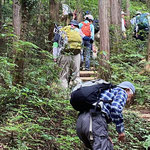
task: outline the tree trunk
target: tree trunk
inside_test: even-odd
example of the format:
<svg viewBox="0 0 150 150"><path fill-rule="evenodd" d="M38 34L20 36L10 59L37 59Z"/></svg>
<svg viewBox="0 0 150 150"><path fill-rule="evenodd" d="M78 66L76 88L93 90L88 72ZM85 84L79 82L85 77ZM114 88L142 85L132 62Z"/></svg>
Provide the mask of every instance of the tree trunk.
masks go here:
<svg viewBox="0 0 150 150"><path fill-rule="evenodd" d="M110 58L110 51L109 34L109 29L108 12L108 0L99 0L99 12L100 28L100 56L101 58L99 62L100 66L101 66L99 70L99 74L100 78L107 80L108 80L109 76L110 76L109 72L110 68L107 62Z"/></svg>
<svg viewBox="0 0 150 150"><path fill-rule="evenodd" d="M59 6L60 6L58 2L54 0L49 0L50 15L50 20L49 33L48 37L49 41L53 41L52 40L54 36L53 31L54 27L54 23L58 23L59 22L58 17L59 19Z"/></svg>
<svg viewBox="0 0 150 150"><path fill-rule="evenodd" d="M150 30L149 32L149 36L148 43L147 56L147 64L145 68L147 72L150 72Z"/></svg>
<svg viewBox="0 0 150 150"><path fill-rule="evenodd" d="M80 4L83 2L81 0L77 0L76 6L77 20L79 22L83 21L83 14L82 9Z"/></svg>
<svg viewBox="0 0 150 150"><path fill-rule="evenodd" d="M119 51L120 46L118 45L120 45L121 33L121 23L120 19L121 21L121 16L120 5L119 0L110 0L110 9L111 13L110 17L111 15L111 22L112 28L111 32L112 32L111 36L112 34L111 39L111 48L113 51L118 53L120 50Z"/></svg>
<svg viewBox="0 0 150 150"><path fill-rule="evenodd" d="M16 36L16 38L14 38L14 48L13 46L14 50L13 48L14 61L16 65L14 75L14 82L12 83L17 84L23 84L23 69L24 63L22 59L23 55L22 57L22 50L21 52L17 51L18 43L17 43L19 39L20 41L21 35L21 30L22 20L21 9L21 5L19 0L13 0L13 21L14 33Z"/></svg>
<svg viewBox="0 0 150 150"><path fill-rule="evenodd" d="M130 0L126 0L126 27L128 28L130 25L130 9L129 11L130 5Z"/></svg>
<svg viewBox="0 0 150 150"><path fill-rule="evenodd" d="M146 3L148 8L150 8L150 0L147 0Z"/></svg>
<svg viewBox="0 0 150 150"><path fill-rule="evenodd" d="M2 24L2 0L0 0L0 32L1 34Z"/></svg>
<svg viewBox="0 0 150 150"><path fill-rule="evenodd" d="M17 37L17 39L20 39L21 31L21 6L19 0L13 0L13 22L14 32Z"/></svg>

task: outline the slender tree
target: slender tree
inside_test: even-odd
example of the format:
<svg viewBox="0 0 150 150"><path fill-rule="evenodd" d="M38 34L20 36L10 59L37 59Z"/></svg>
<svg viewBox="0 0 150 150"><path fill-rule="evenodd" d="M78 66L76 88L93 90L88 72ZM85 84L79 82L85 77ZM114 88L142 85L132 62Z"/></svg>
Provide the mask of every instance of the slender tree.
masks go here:
<svg viewBox="0 0 150 150"><path fill-rule="evenodd" d="M126 0L126 26L129 27L130 25L130 9L129 11L130 5L130 0Z"/></svg>
<svg viewBox="0 0 150 150"><path fill-rule="evenodd" d="M150 30L149 32L149 36L148 45L147 55L147 59L148 65L147 63L146 69L149 73L150 71Z"/></svg>
<svg viewBox="0 0 150 150"><path fill-rule="evenodd" d="M149 35L148 42L147 55L147 64L145 68L147 72L150 72L150 29L149 31ZM148 7L150 10L150 1L147 1Z"/></svg>
<svg viewBox="0 0 150 150"><path fill-rule="evenodd" d="M49 0L49 7L50 11L49 9L50 19L49 32L49 36L48 37L49 41L52 41L54 34L53 36L54 23L58 23L59 21L59 9L60 3L59 5L58 1L54 0Z"/></svg>
<svg viewBox="0 0 150 150"><path fill-rule="evenodd" d="M14 33L17 37L17 39L20 39L21 31L21 5L19 1L20 0L13 0L13 21Z"/></svg>
<svg viewBox="0 0 150 150"><path fill-rule="evenodd" d="M14 61L16 65L14 72L14 84L23 84L23 69L24 63L22 59L23 55L22 57L22 52L18 51L18 42L21 38L21 34L23 35L24 31L23 29L22 31L22 16L21 7L22 9L21 5L20 0L13 0L13 21L14 33L16 36L14 39L14 44L13 51ZM23 39L24 36L22 36Z"/></svg>
<svg viewBox="0 0 150 150"><path fill-rule="evenodd" d="M110 0L110 5L111 17L110 21L111 19L112 32L111 30L112 34L111 39L112 46L111 46L114 52L118 52L119 50L120 41L121 37L121 24L120 26L121 21L119 20L121 20L120 15L121 17L120 5L119 0Z"/></svg>
<svg viewBox="0 0 150 150"><path fill-rule="evenodd" d="M100 66L99 74L101 78L106 79L104 80L108 80L109 76L109 66L107 62L110 58L110 49L109 32L109 28L108 11L108 0L99 0L99 12L100 28L100 56L101 58L99 62Z"/></svg>
<svg viewBox="0 0 150 150"><path fill-rule="evenodd" d="M2 0L0 0L0 31L1 33L2 23Z"/></svg>

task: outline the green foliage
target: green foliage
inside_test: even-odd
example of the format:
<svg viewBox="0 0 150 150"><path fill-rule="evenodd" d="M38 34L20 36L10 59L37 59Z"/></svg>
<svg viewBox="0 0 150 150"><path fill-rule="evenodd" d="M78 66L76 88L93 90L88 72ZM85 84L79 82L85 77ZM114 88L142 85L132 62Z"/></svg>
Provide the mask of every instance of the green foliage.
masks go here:
<svg viewBox="0 0 150 150"><path fill-rule="evenodd" d="M52 56L48 50L49 48L49 44L53 41L48 41L48 33L50 21L49 18L49 11L48 0L40 0L42 1L35 0L21 1L23 5L27 7L28 22L26 36L27 41L20 40L15 42L12 39L16 37L13 33L12 22L12 0L9 0L3 6L3 15L5 22L3 25L2 33L0 33L0 38L3 40L4 44L1 50L0 63L0 139L0 143L3 143L4 148L12 150L44 149L51 150L57 149L68 150L80 150L85 149L76 134L75 128L77 113L72 108L69 103L70 91L64 90L59 86L59 77L58 77L60 69L57 64L53 62ZM132 38L132 31L129 30L127 34L129 37L117 46L121 49L119 53L114 50L111 54L110 64L112 73L111 80L116 84L124 80L128 80L136 84L136 103L141 104L150 103L150 93L149 95L150 87L149 85L150 81L150 76L146 73L140 74L145 65L146 49L147 41L140 41ZM114 125L110 126L110 135L114 141L114 150L127 149L135 150L138 149L148 149L149 145L150 124L140 119L135 115L128 112L125 116L125 125L127 138L125 143L118 143ZM16 53L22 53L23 55L18 58L23 60L24 64L23 69L23 84L14 85L14 74L15 70L18 66L14 63L17 57L14 53L14 48ZM90 0L84 0L79 2L83 11L89 10L96 17L98 17L98 1L96 0L88 1ZM135 13L135 11L140 10L146 12L146 6L138 1L131 1L131 15ZM77 2L73 0L66 1L73 9L78 8ZM96 60L95 64L98 68L98 63ZM125 6L124 2L123 9Z"/></svg>
<svg viewBox="0 0 150 150"><path fill-rule="evenodd" d="M150 146L150 135L148 136L144 136L147 138L145 142L143 144L144 148L146 148L146 150L148 150Z"/></svg>
<svg viewBox="0 0 150 150"><path fill-rule="evenodd" d="M126 138L124 143L118 142L118 134L115 129L115 127L114 125L110 125L109 128L110 137L112 138L114 146L114 149L117 150L123 149L124 150L128 149L131 150L143 150L144 148L143 144L147 142L146 138L145 135L149 135L150 133L150 124L142 119L136 116L136 114L128 112L127 111L124 115L125 129ZM143 141L145 141L146 139L146 142Z"/></svg>

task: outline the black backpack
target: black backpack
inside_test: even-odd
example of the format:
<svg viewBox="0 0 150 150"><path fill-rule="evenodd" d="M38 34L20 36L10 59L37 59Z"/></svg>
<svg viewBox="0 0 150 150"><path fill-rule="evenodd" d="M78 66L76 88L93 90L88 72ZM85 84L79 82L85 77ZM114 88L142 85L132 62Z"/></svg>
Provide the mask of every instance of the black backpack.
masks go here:
<svg viewBox="0 0 150 150"><path fill-rule="evenodd" d="M71 97L70 102L73 108L78 111L82 112L87 111L93 108L97 107L98 103L103 100L100 99L100 94L106 90L108 89L112 90L111 89L117 86L112 85L112 84L105 81L101 79L97 79L99 80L94 80L86 82L82 84L80 84L76 86L71 94ZM111 102L113 101L108 100L110 101L106 100L108 101L103 101L103 103L108 102L106 103ZM92 104L96 103L96 106L95 106Z"/></svg>

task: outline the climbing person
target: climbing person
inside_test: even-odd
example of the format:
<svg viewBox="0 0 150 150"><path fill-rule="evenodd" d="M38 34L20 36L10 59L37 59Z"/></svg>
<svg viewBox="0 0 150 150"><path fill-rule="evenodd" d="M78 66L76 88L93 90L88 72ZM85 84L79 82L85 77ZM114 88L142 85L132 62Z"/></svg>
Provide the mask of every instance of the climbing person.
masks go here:
<svg viewBox="0 0 150 150"><path fill-rule="evenodd" d="M84 46L81 56L81 63L83 64L85 58L85 70L90 70L90 61L92 46L92 44L94 40L94 25L92 24L94 19L92 15L88 14L90 15L87 15L84 17L85 19L86 20L80 23L79 24L79 29L81 29L81 30L84 35L82 39L83 39L83 46Z"/></svg>
<svg viewBox="0 0 150 150"><path fill-rule="evenodd" d="M136 22L136 16L143 14L139 11L138 10L135 14L135 16L132 16L134 17L130 20L131 26L132 24L135 28Z"/></svg>
<svg viewBox="0 0 150 150"><path fill-rule="evenodd" d="M145 36L146 38L147 36L149 32L148 33L149 29L149 25L150 27L149 22L148 18L149 14L150 13L143 13L141 14L140 14L136 16L135 31L135 38L138 39L143 40L141 41L145 40Z"/></svg>
<svg viewBox="0 0 150 150"><path fill-rule="evenodd" d="M80 70L80 56L82 41L82 39L79 32L78 23L76 20L72 20L70 23L70 25L63 27L61 30L62 34L61 32L60 40L58 43L59 48L61 49L60 51L60 55L58 59L58 65L59 65L61 69L60 76L61 86L65 88L68 88L70 84L70 83L75 84L80 83L81 81L79 72Z"/></svg>
<svg viewBox="0 0 150 150"><path fill-rule="evenodd" d="M60 54L60 50L61 50L59 47L58 42L59 44L60 34L60 30L62 27L63 26L58 26L55 24L54 30L53 33L54 31L53 45L53 58L54 62L57 62L57 60Z"/></svg>
<svg viewBox="0 0 150 150"><path fill-rule="evenodd" d="M126 25L125 18L125 14L122 10L121 12L121 21L122 31L122 35L125 40L126 37Z"/></svg>
<svg viewBox="0 0 150 150"><path fill-rule="evenodd" d="M86 147L91 149L94 150L113 150L113 145L111 140L108 135L108 124L111 122L115 123L117 132L118 132L118 140L120 141L124 141L125 139L125 132L122 112L124 107L126 103L130 103L135 92L135 88L133 84L131 82L125 81L111 89L104 90L99 96L100 100L104 103L100 105L101 107L98 106L97 109L92 109L80 112L77 121L76 129L77 131L77 135L79 136L80 140L82 140Z"/></svg>

